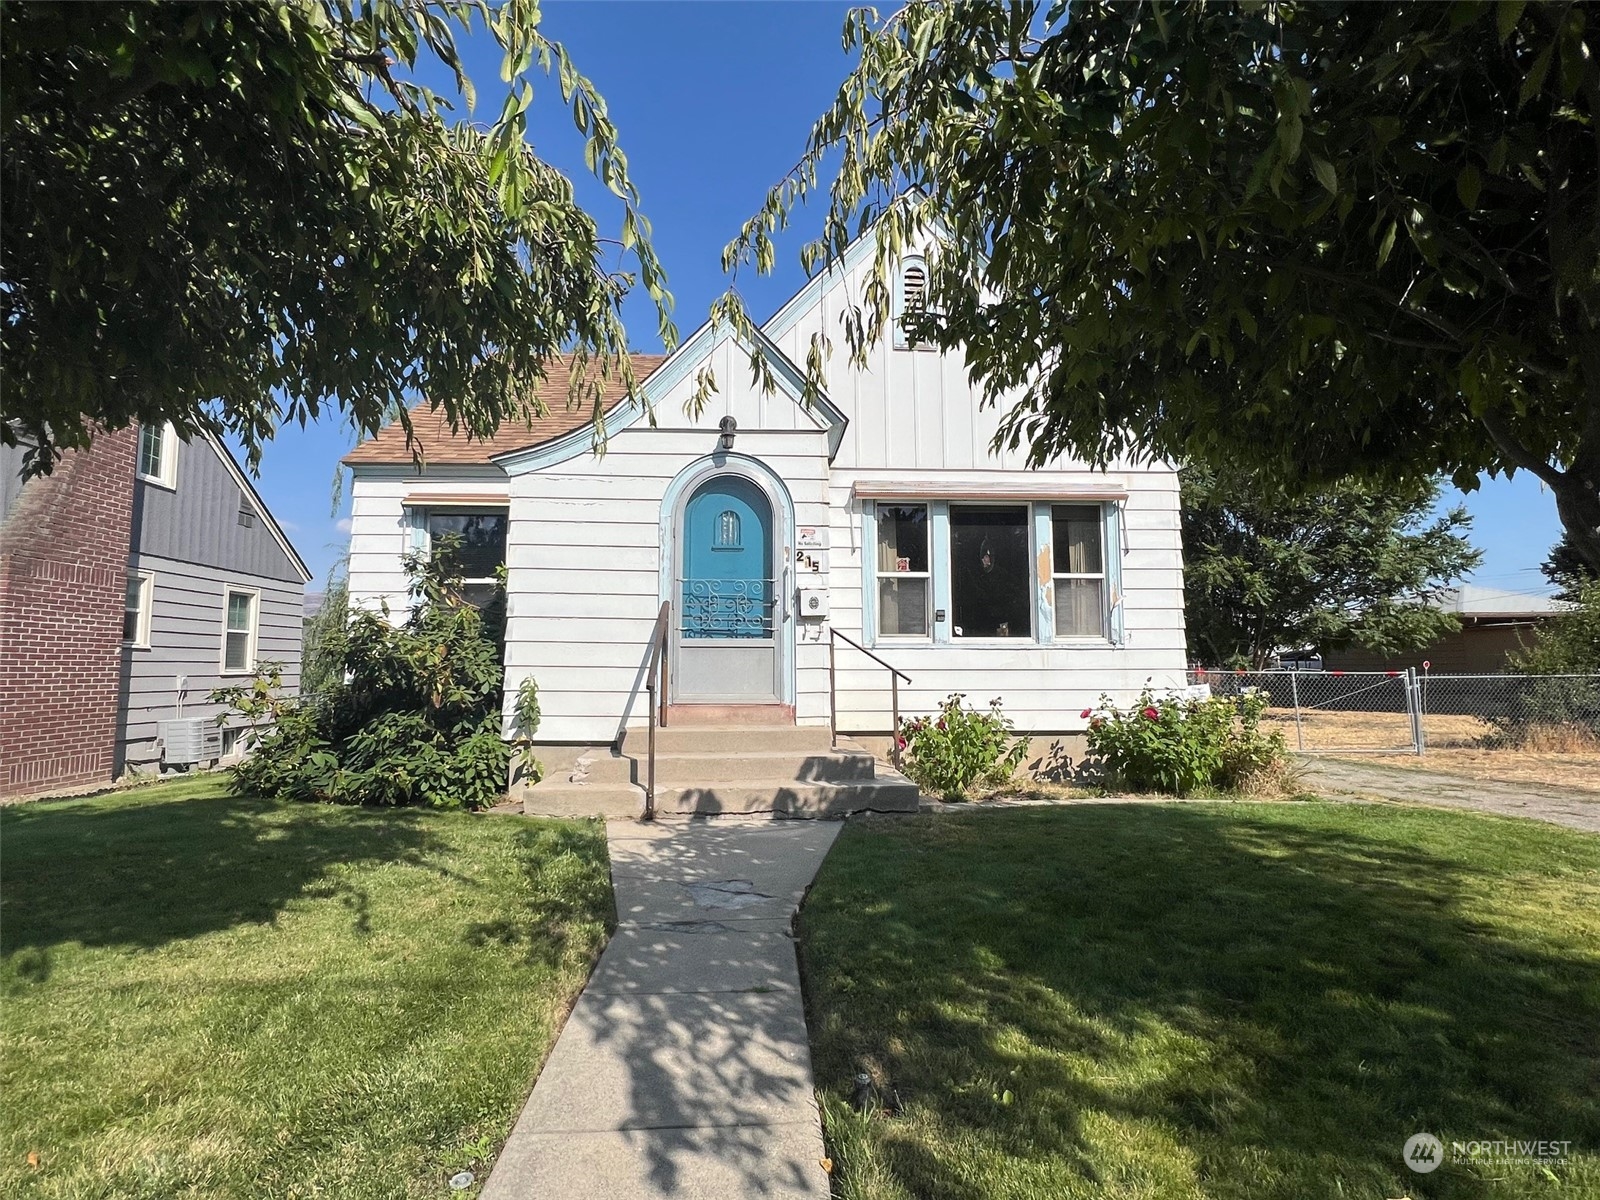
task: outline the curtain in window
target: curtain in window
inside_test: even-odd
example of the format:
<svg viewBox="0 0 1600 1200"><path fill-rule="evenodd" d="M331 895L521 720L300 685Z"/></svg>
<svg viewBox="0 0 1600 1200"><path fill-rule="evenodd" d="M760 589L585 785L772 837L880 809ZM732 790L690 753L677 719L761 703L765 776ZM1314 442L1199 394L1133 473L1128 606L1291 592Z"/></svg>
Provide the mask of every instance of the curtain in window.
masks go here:
<svg viewBox="0 0 1600 1200"><path fill-rule="evenodd" d="M1098 508L1086 506L1055 506L1053 510L1054 548L1055 553L1054 572L1058 574L1102 574L1100 512Z"/></svg>
<svg viewBox="0 0 1600 1200"><path fill-rule="evenodd" d="M1102 636L1104 632L1104 566L1102 548L1101 510L1098 506L1058 505L1052 508L1054 594L1057 636ZM1089 578L1064 578L1060 576L1093 576Z"/></svg>
<svg viewBox="0 0 1600 1200"><path fill-rule="evenodd" d="M885 636L925 636L928 631L928 530L926 505L897 506L881 505L877 511L878 633Z"/></svg>

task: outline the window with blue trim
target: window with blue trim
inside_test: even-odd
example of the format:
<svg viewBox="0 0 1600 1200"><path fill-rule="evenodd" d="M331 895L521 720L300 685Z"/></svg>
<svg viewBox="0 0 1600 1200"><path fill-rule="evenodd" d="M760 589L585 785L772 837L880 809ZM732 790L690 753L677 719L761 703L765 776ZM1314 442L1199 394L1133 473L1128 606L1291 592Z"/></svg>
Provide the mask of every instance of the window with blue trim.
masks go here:
<svg viewBox="0 0 1600 1200"><path fill-rule="evenodd" d="M869 555L870 591L875 604L872 631L876 638L930 640L943 643L967 641L1116 641L1114 561L1109 550L1112 508L1104 503L956 502L932 500L918 503L880 502L868 510L874 553Z"/></svg>
<svg viewBox="0 0 1600 1200"><path fill-rule="evenodd" d="M477 511L444 509L427 512L425 528L429 553L433 552L444 539L449 539L454 548L457 566L463 578L463 595L471 603L481 608L492 602L500 592L499 572L506 562L508 512L505 507Z"/></svg>
<svg viewBox="0 0 1600 1200"><path fill-rule="evenodd" d="M1052 548L1052 578L1056 636L1105 638L1107 622L1103 508L1098 505L1052 505L1051 510Z"/></svg>
<svg viewBox="0 0 1600 1200"><path fill-rule="evenodd" d="M876 629L882 637L928 637L930 628L931 586L928 505L879 505L877 509L877 553L876 557L878 618Z"/></svg>
<svg viewBox="0 0 1600 1200"><path fill-rule="evenodd" d="M949 568L951 599L951 634L953 638L1032 638L1035 603L1030 572L1030 512L1028 504L950 505Z"/></svg>

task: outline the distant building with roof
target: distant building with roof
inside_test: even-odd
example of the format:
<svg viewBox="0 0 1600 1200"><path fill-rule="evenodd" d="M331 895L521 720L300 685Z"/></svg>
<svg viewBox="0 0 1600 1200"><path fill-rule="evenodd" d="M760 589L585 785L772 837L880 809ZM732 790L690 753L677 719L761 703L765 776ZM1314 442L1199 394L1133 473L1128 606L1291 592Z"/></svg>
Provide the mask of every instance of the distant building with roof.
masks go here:
<svg viewBox="0 0 1600 1200"><path fill-rule="evenodd" d="M1539 626L1570 606L1549 596L1467 584L1445 590L1436 602L1439 608L1459 615L1461 629L1422 649L1398 655L1381 655L1355 647L1325 654L1325 669L1347 671L1422 669L1425 662L1433 672L1468 674L1502 672L1509 669L1511 656L1530 645Z"/></svg>

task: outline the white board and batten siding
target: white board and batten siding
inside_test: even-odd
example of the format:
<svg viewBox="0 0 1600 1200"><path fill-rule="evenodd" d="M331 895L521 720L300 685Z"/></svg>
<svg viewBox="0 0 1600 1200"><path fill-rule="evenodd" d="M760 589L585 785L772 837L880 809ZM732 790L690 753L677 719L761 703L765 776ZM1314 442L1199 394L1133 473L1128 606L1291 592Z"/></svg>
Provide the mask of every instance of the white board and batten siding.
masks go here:
<svg viewBox="0 0 1600 1200"><path fill-rule="evenodd" d="M921 644L887 639L872 643L874 651L913 678L900 693L902 715L931 712L953 691L980 705L997 695L1020 730L1056 733L1083 729L1081 713L1104 693L1126 703L1149 681L1158 688L1182 685L1186 661L1177 477L1166 464L1117 463L1104 473L1065 459L1030 471L1025 449L993 449L1004 410L982 404L960 355L897 347L888 335L870 350L864 370L850 365L838 320L852 298L862 295L866 257L854 254L843 270L815 280L769 322L764 330L792 361L805 362L814 332L830 334L834 350L824 359L830 397L851 419L830 470L831 530L830 571L833 624L859 641L864 631L862 550L867 502L853 496L857 481L900 483L913 479L929 501L992 488L991 499L1002 501L1011 487L1038 500L1056 482L1063 500L1098 490L1122 493L1122 644ZM862 732L888 732L891 726L887 672L841 644L837 679L840 728Z"/></svg>

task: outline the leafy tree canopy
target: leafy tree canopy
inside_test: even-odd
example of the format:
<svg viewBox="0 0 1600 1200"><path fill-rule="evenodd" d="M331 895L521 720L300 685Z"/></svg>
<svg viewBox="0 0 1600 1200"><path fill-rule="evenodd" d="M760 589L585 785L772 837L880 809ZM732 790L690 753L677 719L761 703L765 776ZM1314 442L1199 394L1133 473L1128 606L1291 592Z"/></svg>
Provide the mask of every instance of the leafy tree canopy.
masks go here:
<svg viewBox="0 0 1600 1200"><path fill-rule="evenodd" d="M1532 645L1514 658L1514 666L1529 674L1567 675L1572 674L1592 675L1600 671L1600 580L1587 579L1573 582L1572 608L1549 619L1537 628ZM1554 694L1567 697L1567 708L1586 709L1591 727L1600 726L1600 696L1595 693L1592 680L1586 680L1584 685L1558 690ZM1573 698L1586 699L1586 704L1572 704Z"/></svg>
<svg viewBox="0 0 1600 1200"><path fill-rule="evenodd" d="M875 230L875 271L843 325L850 352L860 358L893 313L887 277L897 253L935 233L926 310L908 319L914 335L963 354L990 401L1021 394L1002 426L1002 442L1029 445L1038 462L1064 451L1100 465L1125 454L1257 470L1298 488L1349 475L1375 480L1448 476L1468 488L1483 474L1529 470L1550 486L1578 553L1600 570L1600 56L1586 3L1194 3L1065 1L915 0L885 19L861 9L845 25L860 61L814 128L802 158L724 253L725 265L771 269L774 236L804 199L827 186L823 232L802 254L809 270L835 264L860 231ZM742 328L749 320L732 290L714 313ZM817 340L806 364L814 388L831 347Z"/></svg>
<svg viewBox="0 0 1600 1200"><path fill-rule="evenodd" d="M235 434L253 460L278 426L340 409L359 432L370 433L420 395L441 406L453 427L475 437L536 413L535 387L552 355L570 352L600 365L575 373L597 404L599 379L629 369L618 304L636 282L655 299L665 340L674 340L663 276L605 104L559 45L541 34L538 0L296 0L290 4L141 2L123 4L26 3L0 6L0 132L6 148L0 175L0 346L5 362L0 438L36 442L28 468L47 471L63 449L88 445L93 428L171 421L185 437L202 429ZM636 274L608 268L615 259L563 175L539 159L524 139L534 65L553 75L587 144L588 165L622 201L621 250L631 254ZM504 104L487 125L451 119L452 101L476 102L453 39L480 19L503 52ZM433 60L454 74L454 96L425 88L412 75Z"/></svg>
<svg viewBox="0 0 1600 1200"><path fill-rule="evenodd" d="M1421 648L1458 627L1458 618L1432 605L1442 589L1472 569L1482 557L1463 536L1471 520L1459 506L1431 520L1439 488L1431 480L1380 487L1349 481L1291 497L1262 482L1191 468L1181 473L1186 615L1191 659L1208 666L1263 668L1278 651L1313 647L1325 652L1354 644L1385 655Z"/></svg>
<svg viewBox="0 0 1600 1200"><path fill-rule="evenodd" d="M1589 565L1577 552L1570 537L1564 534L1553 547L1540 569L1546 580L1558 589L1553 594L1556 599L1571 602L1578 601L1584 584L1600 578L1600 569Z"/></svg>

